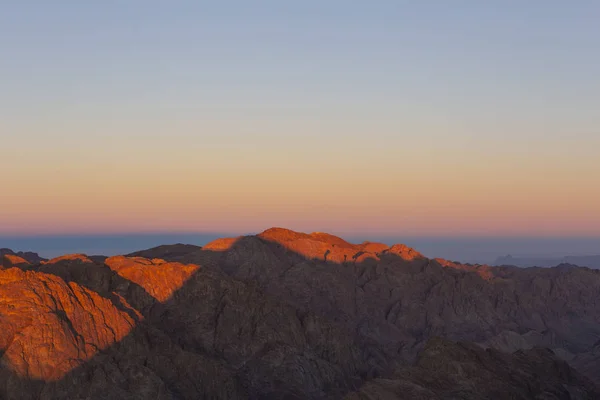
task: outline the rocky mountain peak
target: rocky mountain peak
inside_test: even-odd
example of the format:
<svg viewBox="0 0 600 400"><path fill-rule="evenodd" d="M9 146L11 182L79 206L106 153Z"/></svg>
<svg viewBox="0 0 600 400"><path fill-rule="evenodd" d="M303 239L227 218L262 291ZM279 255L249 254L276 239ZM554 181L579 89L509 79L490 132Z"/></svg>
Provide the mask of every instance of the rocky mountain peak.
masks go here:
<svg viewBox="0 0 600 400"><path fill-rule="evenodd" d="M548 269L540 268L489 267L428 258L408 246L366 242L355 245L333 235L316 232L306 234L275 227L258 235L217 240L203 247L179 244L162 246L125 256L93 257L75 254L32 265L11 254L0 276L0 398L39 400L76 398L147 399L285 399L400 399L481 398L516 399L540 398L593 400L600 398L600 393L582 373L600 384L600 310L598 303L600 272L575 266Z"/></svg>

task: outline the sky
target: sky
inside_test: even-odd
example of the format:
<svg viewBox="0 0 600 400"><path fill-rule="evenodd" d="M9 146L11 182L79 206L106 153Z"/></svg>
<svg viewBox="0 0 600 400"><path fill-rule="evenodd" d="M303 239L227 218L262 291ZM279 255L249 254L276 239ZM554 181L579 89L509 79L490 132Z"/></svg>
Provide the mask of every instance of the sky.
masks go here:
<svg viewBox="0 0 600 400"><path fill-rule="evenodd" d="M0 235L53 235L164 232L257 232L272 226L351 235L574 237L600 236L600 23L600 2L583 0L568 2L555 0L357 1L124 1L5 1L0 7Z"/></svg>

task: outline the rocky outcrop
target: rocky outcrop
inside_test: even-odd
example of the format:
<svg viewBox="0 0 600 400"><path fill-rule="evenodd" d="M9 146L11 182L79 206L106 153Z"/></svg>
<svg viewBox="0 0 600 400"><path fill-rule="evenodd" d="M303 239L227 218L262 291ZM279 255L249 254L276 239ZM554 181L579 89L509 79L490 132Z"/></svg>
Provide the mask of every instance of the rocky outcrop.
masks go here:
<svg viewBox="0 0 600 400"><path fill-rule="evenodd" d="M106 259L105 264L113 271L123 278L138 285L158 301L164 302L170 298L174 292L182 287L186 280L190 278L194 272L198 270L199 266L194 264L168 263L161 259L153 259L151 260L140 257L128 257L119 256Z"/></svg>
<svg viewBox="0 0 600 400"><path fill-rule="evenodd" d="M50 381L58 380L71 370L80 366L100 351L121 340L130 332L136 322L127 313L118 310L111 301L74 283L67 284L57 276L12 268L0 272L0 321L2 328L0 332L0 351L2 355L2 366L22 378Z"/></svg>
<svg viewBox="0 0 600 400"><path fill-rule="evenodd" d="M492 268L486 265L480 265L464 264L452 261L437 258L434 260L444 267L450 268L477 273L480 277L486 280L491 280L494 276Z"/></svg>
<svg viewBox="0 0 600 400"><path fill-rule="evenodd" d="M0 263L0 269L6 268L17 267L24 267L32 265L28 261L21 257L14 255L8 254L1 256Z"/></svg>
<svg viewBox="0 0 600 400"><path fill-rule="evenodd" d="M380 243L367 242L357 245L351 244L344 240L332 235L320 232L316 232L309 234L300 233L280 228L270 228L256 237L268 242L275 243L310 260L328 261L336 263L355 262L360 262L368 258L379 260L380 255L387 253L397 255L405 260L424 259L423 255L419 253L415 250L400 244L389 247ZM208 244L208 248L211 248L212 244ZM237 238L238 241L243 238Z"/></svg>

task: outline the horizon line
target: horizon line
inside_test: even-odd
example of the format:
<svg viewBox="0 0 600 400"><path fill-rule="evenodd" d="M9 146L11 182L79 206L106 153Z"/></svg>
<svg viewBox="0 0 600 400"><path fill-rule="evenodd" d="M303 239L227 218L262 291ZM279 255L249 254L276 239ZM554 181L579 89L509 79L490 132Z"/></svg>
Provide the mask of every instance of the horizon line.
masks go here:
<svg viewBox="0 0 600 400"><path fill-rule="evenodd" d="M303 233L313 233L318 232L331 234L342 237L354 237L358 236L367 237L382 237L389 238L396 237L400 238L447 239L532 239L600 239L600 233L596 234L560 234L556 233L542 234L534 233L536 234L477 233L479 232L457 234L451 233L412 234L404 232L393 233L389 232L338 232L334 229L329 231L320 229L309 232L301 230L289 229L290 230ZM9 233L0 232L0 238L29 238L84 237L91 238L95 237L144 236L177 235L228 235L245 236L256 235L270 228L260 230L247 232L233 231L217 231L203 230L195 231L181 230L131 231L86 232L76 231L69 232Z"/></svg>

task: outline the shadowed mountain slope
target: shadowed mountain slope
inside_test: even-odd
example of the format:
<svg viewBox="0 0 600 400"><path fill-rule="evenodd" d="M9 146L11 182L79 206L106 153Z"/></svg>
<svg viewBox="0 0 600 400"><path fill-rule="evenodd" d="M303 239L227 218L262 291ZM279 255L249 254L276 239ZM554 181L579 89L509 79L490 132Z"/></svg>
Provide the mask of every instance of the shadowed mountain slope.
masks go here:
<svg viewBox="0 0 600 400"><path fill-rule="evenodd" d="M412 361L429 337L440 336L459 341L470 341L509 352L540 346L551 348L567 360L577 354L589 352L600 338L600 273L595 270L564 265L554 268L521 268L462 264L439 259L432 260L403 245L388 246L376 243L352 244L326 234L302 234L275 227L256 236L218 240L205 246L203 251L194 252L174 259L186 262L213 265L236 279L256 283L266 292L302 310L307 310L343 324L351 331L359 332L384 348L387 353L405 361ZM593 379L600 377L600 368L590 373Z"/></svg>
<svg viewBox="0 0 600 400"><path fill-rule="evenodd" d="M191 245L187 244L176 244L174 245L163 245L159 246L149 249L132 253L127 255L129 257L142 257L151 259L158 258L163 258L161 259L179 257L187 254L193 252L201 250L200 246Z"/></svg>
<svg viewBox="0 0 600 400"><path fill-rule="evenodd" d="M509 354L490 349L486 350L469 343L456 343L437 338L433 338L428 342L414 366L399 369L389 379L375 379L365 384L360 390L345 397L345 400L397 400L430 400L453 399L475 400L488 399L500 400L553 399L596 399L598 395L592 383L572 369L566 362L560 360L548 349L537 348Z"/></svg>

